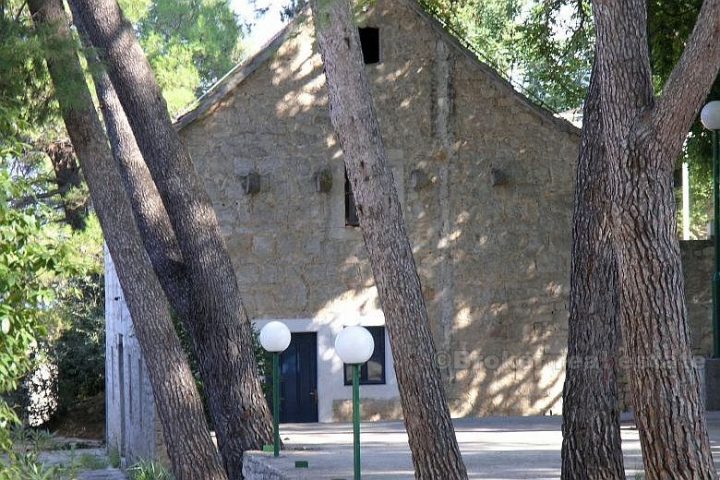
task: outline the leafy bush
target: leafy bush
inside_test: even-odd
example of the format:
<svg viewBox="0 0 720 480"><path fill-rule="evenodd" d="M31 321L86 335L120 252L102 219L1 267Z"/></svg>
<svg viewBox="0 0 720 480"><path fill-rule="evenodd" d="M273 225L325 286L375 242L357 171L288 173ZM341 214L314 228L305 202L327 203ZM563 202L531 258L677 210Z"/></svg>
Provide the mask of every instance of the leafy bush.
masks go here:
<svg viewBox="0 0 720 480"><path fill-rule="evenodd" d="M34 210L28 211L12 208L11 201L30 191L30 187L9 176L6 171L0 171L0 260L0 395L14 391L23 377L34 365L30 353L38 347L38 338L48 337L49 327L54 324L53 309L57 298L56 291L64 276L74 274L78 269L70 260L71 256L67 246L63 244L63 231L54 229L42 224L48 216L47 211L39 207ZM0 398L0 449L8 449L10 445L5 425L19 421L17 414Z"/></svg>
<svg viewBox="0 0 720 480"><path fill-rule="evenodd" d="M91 455L82 455L78 458L72 457L68 465L43 465L39 460L40 451L58 448L54 436L46 430L31 429L20 426L11 428L10 436L15 445L13 449L9 450L4 458L0 457L0 480L76 480L79 469L89 469L102 468L108 464L101 459Z"/></svg>
<svg viewBox="0 0 720 480"><path fill-rule="evenodd" d="M104 287L102 277L95 275L83 286L82 296L77 302L77 307L68 322L70 324L53 343L52 356L58 369L58 392L61 409L96 395L104 390L105 346L105 324L103 314Z"/></svg>

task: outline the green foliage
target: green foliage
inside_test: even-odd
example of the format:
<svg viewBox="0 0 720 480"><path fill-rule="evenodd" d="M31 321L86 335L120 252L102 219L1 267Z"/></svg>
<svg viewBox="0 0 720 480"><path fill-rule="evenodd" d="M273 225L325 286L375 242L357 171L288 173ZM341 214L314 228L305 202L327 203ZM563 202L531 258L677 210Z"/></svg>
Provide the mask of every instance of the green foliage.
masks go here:
<svg viewBox="0 0 720 480"><path fill-rule="evenodd" d="M45 466L40 463L36 453L27 453L22 455L11 454L7 463L0 474L0 480L69 480L75 476L70 474L67 469L61 466Z"/></svg>
<svg viewBox="0 0 720 480"><path fill-rule="evenodd" d="M258 367L258 371L262 384L262 389L266 399L270 402L272 391L271 379L272 377L272 359L271 354L264 349L261 344L259 338L259 332L253 328L253 346Z"/></svg>
<svg viewBox="0 0 720 480"><path fill-rule="evenodd" d="M528 89L554 110L559 112L580 107L584 100L589 82L590 72L593 58L594 30L589 1L567 2L555 0L551 2L534 2L527 17L519 28L516 56L523 74L523 81Z"/></svg>
<svg viewBox="0 0 720 480"><path fill-rule="evenodd" d="M84 453L77 457L75 462L76 468L83 470L99 470L107 468L109 466L109 462L105 458L90 454Z"/></svg>
<svg viewBox="0 0 720 480"><path fill-rule="evenodd" d="M89 253L90 247L80 245L88 237L73 234L67 226L53 221L55 212L41 204L32 204L25 208L14 208L13 204L32 193L31 187L20 178L12 178L8 172L7 162L0 160L0 251L0 395L14 391L23 377L34 365L36 358L31 352L36 351L41 342L54 338L63 327L68 299L79 298L77 281L97 273L99 267L97 258ZM5 427L18 420L13 411L4 403L0 401L0 424ZM7 430L3 429L0 433L0 448L7 449L10 445Z"/></svg>
<svg viewBox="0 0 720 480"><path fill-rule="evenodd" d="M485 55L508 76L520 82L531 98L537 99L557 112L580 108L585 98L594 54L595 36L590 0L515 0L493 0L489 2L477 2L473 0L422 0L424 7L440 18ZM653 0L648 3L648 37L654 84L658 95L678 60L697 19L702 0ZM708 216L711 187L711 159L710 136L696 120L690 131L683 157L689 164L691 187L691 229L696 237L704 237ZM708 99L720 99L720 84L717 80Z"/></svg>
<svg viewBox="0 0 720 480"><path fill-rule="evenodd" d="M12 429L12 438L15 445L13 449L8 451L4 457L0 457L0 480L76 480L80 471L105 469L108 465L108 461L101 457L87 453L77 455L75 449L71 448L66 461L53 465L43 465L40 461L39 455L41 451L56 450L62 447L56 440L54 435L45 430L29 429L22 427Z"/></svg>
<svg viewBox="0 0 720 480"><path fill-rule="evenodd" d="M52 95L44 65L42 42L34 35L31 26L27 20L27 12L24 1L6 0L4 12L0 16L0 158L4 158L22 148L22 139L28 131L32 131L50 116L54 108L53 102L49 101Z"/></svg>
<svg viewBox="0 0 720 480"><path fill-rule="evenodd" d="M56 448L56 442L55 435L44 429L27 428L22 425L15 425L11 430L11 438L16 447L14 450L20 453L28 453L37 452L45 450L52 450Z"/></svg>
<svg viewBox="0 0 720 480"><path fill-rule="evenodd" d="M483 59L505 73L509 73L514 64L513 44L517 39L517 25L516 21L526 0L422 0L421 3L426 10L441 20L453 33L480 53Z"/></svg>
<svg viewBox="0 0 720 480"><path fill-rule="evenodd" d="M116 446L110 446L108 454L108 460L111 467L116 468L120 468L121 464L121 457L119 448Z"/></svg>
<svg viewBox="0 0 720 480"><path fill-rule="evenodd" d="M61 409L91 397L104 390L105 337L102 232L97 217L91 214L88 218L85 230L73 233L68 242L72 255L68 260L83 267L72 276L65 278L65 286L56 309L57 316L56 331L50 340L49 350L51 359L58 367L58 387L59 401Z"/></svg>
<svg viewBox="0 0 720 480"><path fill-rule="evenodd" d="M238 22L227 0L121 0L120 3L126 16L133 22L145 53L152 66L170 111L174 115L191 103L210 86L229 71L240 59L242 52L240 41L242 32Z"/></svg>
<svg viewBox="0 0 720 480"><path fill-rule="evenodd" d="M41 228L37 216L10 207L10 200L19 196L23 190L21 182L14 182L6 172L0 170L0 268L0 394L9 392L17 388L19 380L31 367L30 351L37 346L37 338L47 334L49 308L54 303L55 293L52 287L53 278L62 273L66 251L56 251ZM18 419L7 409L3 408L2 427ZM9 438L0 432L0 447L9 449Z"/></svg>
<svg viewBox="0 0 720 480"><path fill-rule="evenodd" d="M142 461L128 468L128 473L131 480L173 480L171 473L160 464L156 462L148 461Z"/></svg>

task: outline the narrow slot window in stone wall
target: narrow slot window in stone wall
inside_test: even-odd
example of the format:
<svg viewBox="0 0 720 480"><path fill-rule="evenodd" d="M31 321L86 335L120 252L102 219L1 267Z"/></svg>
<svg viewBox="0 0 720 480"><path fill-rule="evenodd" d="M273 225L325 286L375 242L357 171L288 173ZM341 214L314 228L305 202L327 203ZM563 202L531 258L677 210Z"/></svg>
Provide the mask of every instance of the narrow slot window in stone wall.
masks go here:
<svg viewBox="0 0 720 480"><path fill-rule="evenodd" d="M345 170L345 180L344 185L345 193L344 197L345 201L345 226L359 227L359 222L354 196L351 185Z"/></svg>
<svg viewBox="0 0 720 480"><path fill-rule="evenodd" d="M376 64L380 62L379 28L366 27L364 28L359 28L359 33L363 58L365 64Z"/></svg>

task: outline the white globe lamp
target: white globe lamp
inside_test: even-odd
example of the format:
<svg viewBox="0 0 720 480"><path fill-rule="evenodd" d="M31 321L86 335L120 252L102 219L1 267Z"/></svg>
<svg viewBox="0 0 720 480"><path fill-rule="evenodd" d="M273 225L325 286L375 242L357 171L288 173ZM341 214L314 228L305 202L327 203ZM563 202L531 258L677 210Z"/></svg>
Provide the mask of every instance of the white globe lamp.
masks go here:
<svg viewBox="0 0 720 480"><path fill-rule="evenodd" d="M350 326L342 330L337 336L335 342L335 349L343 363L353 365L362 364L368 361L372 355L374 350L374 341L372 336L368 330L361 326Z"/></svg>
<svg viewBox="0 0 720 480"><path fill-rule="evenodd" d="M271 321L264 326L261 330L259 338L262 347L269 352L276 353L285 351L289 345L291 340L291 334L288 328L284 323L277 321Z"/></svg>
<svg viewBox="0 0 720 480"><path fill-rule="evenodd" d="M271 321L264 326L260 332L259 339L262 346L265 350L272 353L272 371L273 393L273 424L274 436L273 453L275 457L279 457L280 443L279 426L280 404L280 376L279 359L280 353L287 349L291 341L291 334L288 328L284 323L277 321Z"/></svg>
<svg viewBox="0 0 720 480"><path fill-rule="evenodd" d="M335 349L338 355L344 363L352 365L353 427L354 461L354 480L361 480L360 442L360 403L359 388L360 366L368 361L372 356L374 349L374 341L372 336L368 330L361 326L349 326L342 330L337 336L335 342Z"/></svg>
<svg viewBox="0 0 720 480"><path fill-rule="evenodd" d="M709 130L720 130L720 101L711 101L704 106L701 112L701 121L704 127Z"/></svg>

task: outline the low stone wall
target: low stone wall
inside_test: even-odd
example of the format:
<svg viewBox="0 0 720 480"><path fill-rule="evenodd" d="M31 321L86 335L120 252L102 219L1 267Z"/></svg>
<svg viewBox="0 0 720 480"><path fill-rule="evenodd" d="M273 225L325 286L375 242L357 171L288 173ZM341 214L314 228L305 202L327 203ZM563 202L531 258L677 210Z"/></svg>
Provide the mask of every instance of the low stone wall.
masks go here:
<svg viewBox="0 0 720 480"><path fill-rule="evenodd" d="M388 399L362 398L361 405L361 421L394 420L402 419L402 407L399 398ZM339 422L352 422L352 400L333 400L333 420Z"/></svg>
<svg viewBox="0 0 720 480"><path fill-rule="evenodd" d="M297 475L284 473L282 468L277 468L270 464L268 454L257 451L246 451L243 457L243 476L245 480L287 480L301 478Z"/></svg>

